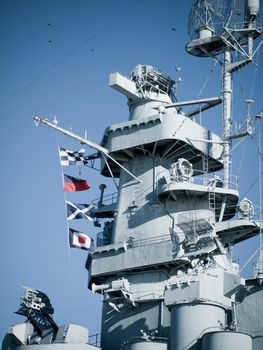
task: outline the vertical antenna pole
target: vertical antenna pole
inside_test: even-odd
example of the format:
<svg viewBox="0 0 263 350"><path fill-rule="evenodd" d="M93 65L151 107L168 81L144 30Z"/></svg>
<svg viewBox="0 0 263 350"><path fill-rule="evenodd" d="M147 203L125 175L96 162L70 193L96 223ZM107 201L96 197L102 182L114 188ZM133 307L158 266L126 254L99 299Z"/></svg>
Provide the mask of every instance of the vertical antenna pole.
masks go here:
<svg viewBox="0 0 263 350"><path fill-rule="evenodd" d="M248 36L248 55L251 60L253 53L253 37L251 32ZM251 30L253 28L254 24L253 22L250 22L248 26Z"/></svg>
<svg viewBox="0 0 263 350"><path fill-rule="evenodd" d="M262 156L261 137L261 133L259 128L258 138L259 140L258 144L259 144L258 148L259 146L259 195L260 215L260 224L259 243L259 260L258 258L259 265L258 270L259 268L258 274L258 278L262 279L263 275L263 263L262 252L263 254L262 245Z"/></svg>
<svg viewBox="0 0 263 350"><path fill-rule="evenodd" d="M222 84L223 111L223 137L224 141L223 152L224 174L224 187L228 189L229 183L229 175L230 153L230 142L228 138L230 134L231 130L231 120L232 98L232 77L231 73L228 68L231 62L231 56L230 49L226 47L224 54L224 58Z"/></svg>

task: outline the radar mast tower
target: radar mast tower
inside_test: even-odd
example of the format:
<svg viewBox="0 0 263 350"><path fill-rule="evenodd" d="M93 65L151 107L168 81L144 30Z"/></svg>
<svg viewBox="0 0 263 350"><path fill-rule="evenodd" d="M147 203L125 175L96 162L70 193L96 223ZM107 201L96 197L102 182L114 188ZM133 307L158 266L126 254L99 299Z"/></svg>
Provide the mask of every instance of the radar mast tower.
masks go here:
<svg viewBox="0 0 263 350"><path fill-rule="evenodd" d="M196 0L190 12L188 29L191 40L187 45L186 48L189 53L200 57L210 57L214 58L222 64L222 100L223 104L222 117L223 125L222 129L223 141L224 185L225 189L229 187L229 178L230 172L229 168L230 160L230 146L231 139L244 136L244 133L237 135L231 134L232 116L232 73L236 71L252 61L255 54L260 44L254 51L254 41L261 33L261 27L257 24L256 20L260 5L258 0L243 0L239 2L239 7L234 1L220 0ZM232 51L237 52L242 56L242 60L236 61L232 61ZM243 19L242 23L237 23L237 15L243 14ZM218 56L223 53L223 62L219 61ZM251 129L247 128L246 135L251 133Z"/></svg>

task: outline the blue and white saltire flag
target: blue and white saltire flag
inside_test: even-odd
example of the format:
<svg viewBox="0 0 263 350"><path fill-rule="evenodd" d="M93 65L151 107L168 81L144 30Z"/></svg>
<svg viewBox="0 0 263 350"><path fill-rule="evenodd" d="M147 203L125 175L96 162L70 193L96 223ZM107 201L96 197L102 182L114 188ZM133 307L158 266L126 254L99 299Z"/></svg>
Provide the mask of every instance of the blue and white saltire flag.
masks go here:
<svg viewBox="0 0 263 350"><path fill-rule="evenodd" d="M95 248L94 242L92 238L85 234L76 230L69 228L69 243L70 247L72 247L87 250L91 252L93 252Z"/></svg>
<svg viewBox="0 0 263 350"><path fill-rule="evenodd" d="M94 205L92 204L76 204L69 201L66 201L67 209L67 220L81 219L84 218L90 221L94 221Z"/></svg>
<svg viewBox="0 0 263 350"><path fill-rule="evenodd" d="M59 147L59 149L60 161L62 166L77 165L85 165L88 163L87 161L83 155L83 153L81 153L78 151L73 152L61 147Z"/></svg>

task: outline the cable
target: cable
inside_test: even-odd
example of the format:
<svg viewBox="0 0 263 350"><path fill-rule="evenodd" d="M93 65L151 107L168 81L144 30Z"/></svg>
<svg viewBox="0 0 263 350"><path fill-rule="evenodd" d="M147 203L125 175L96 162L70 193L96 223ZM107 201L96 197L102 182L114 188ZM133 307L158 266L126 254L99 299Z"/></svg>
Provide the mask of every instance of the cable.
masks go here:
<svg viewBox="0 0 263 350"><path fill-rule="evenodd" d="M199 99L208 82L211 77L212 74L218 62L216 61L215 61L204 83L198 95L197 99Z"/></svg>
<svg viewBox="0 0 263 350"><path fill-rule="evenodd" d="M0 106L2 106L14 98L31 85L42 77L59 64L75 53L78 50L89 42L102 32L104 31L111 25L133 8L135 7L144 0L138 0L130 6L125 10L115 17L110 21L100 28L93 34L83 41L76 46L54 63L52 64L32 79L22 87L8 97L2 101L0 102Z"/></svg>
<svg viewBox="0 0 263 350"><path fill-rule="evenodd" d="M240 177L240 173L242 168L245 152L245 143L243 143L241 154L241 156L239 158L239 164L237 174L238 178ZM239 144L245 139L244 137L240 142ZM233 152L233 147L232 150Z"/></svg>
<svg viewBox="0 0 263 350"><path fill-rule="evenodd" d="M246 195L256 183L259 177L258 175L253 182L245 192L242 197L245 197ZM263 175L263 171L262 170L261 175Z"/></svg>
<svg viewBox="0 0 263 350"><path fill-rule="evenodd" d="M243 265L240 269L240 272L244 269L255 256L260 250L262 248L260 247L259 246L249 258Z"/></svg>
<svg viewBox="0 0 263 350"><path fill-rule="evenodd" d="M258 65L260 54L260 49L256 54L256 62L254 66L254 70L252 79L251 88L250 95L250 99L252 99L252 97L254 90L256 77L258 70L258 66L260 65Z"/></svg>
<svg viewBox="0 0 263 350"><path fill-rule="evenodd" d="M248 188L243 195L244 198L246 195L256 183L263 173L263 171L261 171L256 177L254 180ZM263 160L263 155L261 151L260 145L257 142L258 153L261 160L262 162Z"/></svg>

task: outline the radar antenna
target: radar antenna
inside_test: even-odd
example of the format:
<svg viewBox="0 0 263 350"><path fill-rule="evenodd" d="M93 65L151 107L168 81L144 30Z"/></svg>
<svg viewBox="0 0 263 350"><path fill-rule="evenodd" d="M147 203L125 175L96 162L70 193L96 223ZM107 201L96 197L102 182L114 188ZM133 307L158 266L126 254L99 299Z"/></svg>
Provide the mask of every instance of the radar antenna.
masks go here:
<svg viewBox="0 0 263 350"><path fill-rule="evenodd" d="M220 55L227 48L238 52L245 57L245 59L250 61L255 53L253 53L253 41L261 34L262 28L255 20L259 11L260 4L260 0L196 0L190 12L188 26L188 31L191 41L187 44L186 48L188 52L194 55L204 57Z"/></svg>
<svg viewBox="0 0 263 350"><path fill-rule="evenodd" d="M222 77L223 127L222 131L224 143L223 159L224 165L224 186L228 189L229 183L230 143L231 139L251 134L251 129L248 128L245 133L238 135L231 134L232 116L232 73L243 67L252 61L262 42L254 49L254 41L262 32L262 28L256 21L260 6L260 0L196 0L190 12L188 27L189 36L191 41L186 45L186 49L190 54L201 57L210 57L214 58L221 63L223 72ZM238 52L236 61L232 61L232 52ZM219 54L223 54L223 58L222 63L219 59Z"/></svg>

